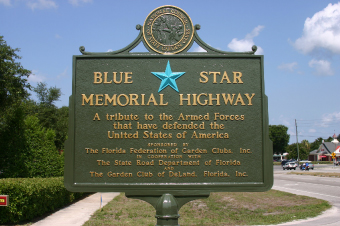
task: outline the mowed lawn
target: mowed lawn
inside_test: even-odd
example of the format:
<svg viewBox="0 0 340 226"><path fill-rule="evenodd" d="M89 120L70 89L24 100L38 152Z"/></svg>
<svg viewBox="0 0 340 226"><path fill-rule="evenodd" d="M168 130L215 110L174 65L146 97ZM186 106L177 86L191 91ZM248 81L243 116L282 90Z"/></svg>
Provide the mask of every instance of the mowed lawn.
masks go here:
<svg viewBox="0 0 340 226"><path fill-rule="evenodd" d="M275 190L271 190L267 192L254 192L212 193L208 199L201 199L192 201L184 205L179 212L180 216L179 223L182 226L193 226L202 225L206 226L243 225L259 225L274 224L317 216L332 206L325 201L305 196L300 196ZM141 200L129 199L122 193L109 203L101 210L98 210L83 226L112 225L118 226L137 225L145 225L152 226L156 225L155 210L151 205Z"/></svg>

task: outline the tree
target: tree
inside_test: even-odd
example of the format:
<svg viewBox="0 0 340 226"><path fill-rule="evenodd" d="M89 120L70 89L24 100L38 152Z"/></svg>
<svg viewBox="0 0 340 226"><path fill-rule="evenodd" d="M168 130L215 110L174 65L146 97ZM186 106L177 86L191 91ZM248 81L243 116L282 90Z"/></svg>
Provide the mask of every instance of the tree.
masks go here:
<svg viewBox="0 0 340 226"><path fill-rule="evenodd" d="M6 41L4 41L3 36L0 36L0 114L2 119L7 109L18 102L28 97L27 89L31 86L27 83L27 79L31 72L30 70L24 69L22 65L18 62L15 61L22 58L15 53L20 51L18 48L14 49L7 45Z"/></svg>
<svg viewBox="0 0 340 226"><path fill-rule="evenodd" d="M24 69L20 63L15 61L22 58L15 53L19 51L19 48L13 49L7 45L6 41L4 41L3 36L0 36L0 157L0 171L7 173L12 171L12 175L22 175L26 170L20 162L22 154L24 153L27 148L24 133L25 124L24 123L25 113L24 102L29 95L27 89L30 89L30 85L27 83L27 79L31 71Z"/></svg>
<svg viewBox="0 0 340 226"><path fill-rule="evenodd" d="M58 150L63 150L64 148L64 144L68 137L68 127L69 111L69 107L65 106L61 107L62 108L57 109L57 122L55 126L56 137L55 138L55 144Z"/></svg>
<svg viewBox="0 0 340 226"><path fill-rule="evenodd" d="M299 145L299 158L303 160L308 159L309 154L311 151L311 145L308 140L302 140L300 144ZM301 150L300 152L300 148L301 146Z"/></svg>
<svg viewBox="0 0 340 226"><path fill-rule="evenodd" d="M322 143L323 139L323 138L320 137L318 138L313 142L311 143L310 147L311 151L318 149Z"/></svg>
<svg viewBox="0 0 340 226"><path fill-rule="evenodd" d="M295 142L287 147L287 152L289 153L288 158L291 159L297 159L298 155L297 154L297 146ZM299 158L303 160L308 159L309 153L309 151L305 148L307 147L302 144L303 143L299 143Z"/></svg>
<svg viewBox="0 0 340 226"><path fill-rule="evenodd" d="M60 150L64 148L64 143L67 138L68 126L68 107L57 108L55 102L59 100L61 93L60 88L53 87L47 88L47 83L38 83L37 87L33 87L33 91L37 94L38 102L30 101L32 102L28 103L29 107L27 107L29 114L37 116L42 126L48 129L52 129L56 132L55 141L56 148Z"/></svg>
<svg viewBox="0 0 340 226"><path fill-rule="evenodd" d="M61 96L61 92L60 88L53 87L47 88L47 84L45 83L40 82L37 86L33 88L34 92L36 92L37 95L39 100L39 104L48 107L55 107L55 106L54 102L59 100L60 96Z"/></svg>
<svg viewBox="0 0 340 226"><path fill-rule="evenodd" d="M311 147L311 145L308 140L303 140L302 139L301 144L307 151L310 151Z"/></svg>
<svg viewBox="0 0 340 226"><path fill-rule="evenodd" d="M333 137L329 137L323 141L328 142L330 142L334 140L334 138Z"/></svg>
<svg viewBox="0 0 340 226"><path fill-rule="evenodd" d="M46 128L51 128L55 129L55 125L57 124L57 115L56 117L57 108L54 104L55 101L59 100L61 93L60 89L55 87L51 87L48 89L46 83L41 83L41 82L36 85L38 86L33 88L33 90L37 95L39 102L35 104L36 106L34 110L41 124Z"/></svg>
<svg viewBox="0 0 340 226"><path fill-rule="evenodd" d="M54 130L48 127L46 121L47 129L40 124L39 119L35 116L36 112L37 106L34 102L28 99L29 95L28 91L31 87L27 82L27 78L31 72L20 65L16 60L21 58L16 53L20 49L13 49L7 45L2 36L0 36L0 170L1 172L0 177L42 177L61 176L63 173L63 156L59 155L54 142L56 136ZM53 104L60 96L60 89L54 88L48 90L49 95L45 96L44 90L44 86L40 86L41 95L45 98L41 106L41 109L52 112L45 118L56 113L50 109L57 109ZM44 113L44 110L39 111ZM33 114L28 115L29 112Z"/></svg>
<svg viewBox="0 0 340 226"><path fill-rule="evenodd" d="M1 126L0 131L0 171L2 171L0 177L20 177L26 174L26 167L22 164L27 148L27 144L24 131L25 127L24 118L25 120L25 113L24 109L21 105L15 106L7 109L6 114L2 118Z"/></svg>
<svg viewBox="0 0 340 226"><path fill-rule="evenodd" d="M273 150L275 153L279 153L282 154L286 152L286 148L287 148L290 137L289 133L288 135L287 133L288 129L289 128L283 125L269 125L269 136L273 143Z"/></svg>

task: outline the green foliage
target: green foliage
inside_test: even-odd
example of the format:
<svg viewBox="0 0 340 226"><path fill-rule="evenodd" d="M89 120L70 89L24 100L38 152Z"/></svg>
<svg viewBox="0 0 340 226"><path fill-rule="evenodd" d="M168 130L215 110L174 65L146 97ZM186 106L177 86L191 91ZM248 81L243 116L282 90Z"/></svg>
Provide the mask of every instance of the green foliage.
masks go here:
<svg viewBox="0 0 340 226"><path fill-rule="evenodd" d="M19 102L10 108L8 108L5 115L3 115L0 132L0 171L2 171L0 177L21 177L26 176L27 169L23 163L27 150L27 144L24 129L25 131L25 124L24 122L25 114L23 106Z"/></svg>
<svg viewBox="0 0 340 226"><path fill-rule="evenodd" d="M68 126L68 107L57 108L54 104L56 100L57 102L61 94L60 88L53 87L47 88L46 83L38 83L37 87L32 88L37 95L40 102L37 103L32 101L27 103L27 108L28 114L37 116L39 120L43 127L52 129L55 131L56 135L54 142L58 150L64 149L64 143L67 138Z"/></svg>
<svg viewBox="0 0 340 226"><path fill-rule="evenodd" d="M15 53L20 49L13 49L7 45L2 36L0 36L0 138L0 171L2 171L0 177L44 177L59 176L63 175L63 157L58 154L57 149L62 149L67 136L68 109L67 107L59 109L53 103L58 100L61 94L61 90L55 87L47 88L45 83L39 83L35 90L41 103L37 104L32 100L28 99L29 95L27 89L31 88L26 79L31 72L23 68L16 60L22 58Z"/></svg>
<svg viewBox="0 0 340 226"><path fill-rule="evenodd" d="M9 195L9 206L0 208L0 224L15 223L26 220L30 220L34 218L56 209L62 207L87 194L88 193L72 193L66 190L63 183L63 177L56 178L33 178L17 179L13 178L5 179L0 179L0 194L4 194Z"/></svg>
<svg viewBox="0 0 340 226"><path fill-rule="evenodd" d="M40 82L37 86L33 88L34 92L36 92L37 95L40 103L40 105L47 106L55 106L53 102L58 101L61 95L61 92L59 88L54 87L46 88L47 84L45 83Z"/></svg>
<svg viewBox="0 0 340 226"><path fill-rule="evenodd" d="M329 137L323 141L328 142L330 142L334 140L334 138L333 137Z"/></svg>
<svg viewBox="0 0 340 226"><path fill-rule="evenodd" d="M323 138L320 137L318 138L313 142L311 144L311 151L318 149L322 143L323 139Z"/></svg>
<svg viewBox="0 0 340 226"><path fill-rule="evenodd" d="M4 41L3 36L0 36L0 157L0 171L8 172L13 170L13 175L20 175L25 172L25 168L21 163L22 153L24 153L26 149L26 144L24 134L24 126L25 110L22 102L29 96L27 91L30 87L26 79L31 72L28 70L23 68L19 62L15 61L22 58L16 54L20 49L13 49Z"/></svg>
<svg viewBox="0 0 340 226"><path fill-rule="evenodd" d="M0 125L4 122L2 121L3 117L5 112L6 114L6 109L10 108L14 104L26 98L28 95L26 88L30 88L26 78L32 72L23 68L19 62L14 62L18 59L22 58L15 53L19 51L19 48L13 49L7 45L6 41L4 41L3 36L0 36Z"/></svg>
<svg viewBox="0 0 340 226"><path fill-rule="evenodd" d="M58 150L63 150L64 148L64 144L68 137L68 127L69 111L69 107L65 106L62 107L58 109L57 108L56 116L58 120L57 121L55 127L54 125L54 129L56 133L55 141L54 141L56 146Z"/></svg>
<svg viewBox="0 0 340 226"><path fill-rule="evenodd" d="M300 160L304 160L308 159L308 158L310 151L306 145L302 143L299 143L299 158ZM296 143L292 143L294 144L289 145L287 149L288 153L289 153L288 158L289 159L296 159L298 158L297 147Z"/></svg>
<svg viewBox="0 0 340 226"><path fill-rule="evenodd" d="M3 172L0 177L10 178L9 177L15 178L19 177L23 178L28 177L50 177L61 176L63 175L64 161L63 155L59 155L54 143L55 133L52 129L47 129L41 126L37 117L33 116L27 116L24 120L22 111L18 112L18 116L13 118L13 123L8 123L8 133L4 133L4 137L0 138L5 147L0 149L1 157L0 159ZM24 123L18 127L18 130L13 129L11 125L20 122ZM6 139L10 139L14 142L6 142Z"/></svg>
<svg viewBox="0 0 340 226"><path fill-rule="evenodd" d="M54 143L55 133L52 129L47 129L41 126L37 117L33 116L28 116L25 120L26 129L25 131L25 135L28 146L28 151L26 155L25 165L27 170L27 177L48 177L63 176L63 156L59 155Z"/></svg>
<svg viewBox="0 0 340 226"><path fill-rule="evenodd" d="M287 148L290 137L289 133L288 135L287 133L288 129L289 128L283 125L269 125L269 137L273 143L273 149L274 153L278 153L282 154L286 152L286 148Z"/></svg>

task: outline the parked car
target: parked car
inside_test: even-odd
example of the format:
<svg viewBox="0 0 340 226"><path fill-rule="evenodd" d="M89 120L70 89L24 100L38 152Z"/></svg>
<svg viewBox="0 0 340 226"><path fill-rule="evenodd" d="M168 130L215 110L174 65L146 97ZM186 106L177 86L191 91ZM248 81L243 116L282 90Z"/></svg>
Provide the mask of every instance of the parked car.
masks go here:
<svg viewBox="0 0 340 226"><path fill-rule="evenodd" d="M290 160L282 160L281 164L282 168L287 162L290 162Z"/></svg>
<svg viewBox="0 0 340 226"><path fill-rule="evenodd" d="M287 169L288 170L289 169L290 170L294 169L295 171L297 167L297 163L295 162L288 162L284 165L283 166L283 170Z"/></svg>
<svg viewBox="0 0 340 226"><path fill-rule="evenodd" d="M305 160L301 161L300 162L300 170L304 169L303 168L303 165L307 163L308 163L309 169L315 170L314 169L314 165L311 161Z"/></svg>
<svg viewBox="0 0 340 226"><path fill-rule="evenodd" d="M283 160L282 160L281 164L282 168L286 163L291 162L296 162L296 160L294 159L285 160L287 159Z"/></svg>

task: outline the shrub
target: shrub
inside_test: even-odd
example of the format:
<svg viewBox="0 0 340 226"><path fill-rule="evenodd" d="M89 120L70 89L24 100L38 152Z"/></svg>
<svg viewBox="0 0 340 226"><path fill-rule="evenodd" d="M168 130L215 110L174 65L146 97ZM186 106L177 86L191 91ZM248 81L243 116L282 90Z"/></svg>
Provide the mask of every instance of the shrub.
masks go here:
<svg viewBox="0 0 340 226"><path fill-rule="evenodd" d="M26 220L31 220L36 217L41 216L46 213L64 206L89 193L74 193L67 191L63 184L64 178L62 177L55 177L53 178L14 178L0 179L0 195L9 195L9 205L6 207L0 207L0 224L15 223Z"/></svg>
<svg viewBox="0 0 340 226"><path fill-rule="evenodd" d="M0 161L0 171L4 171L0 174L0 178L12 178L49 177L56 177L63 176L64 162L64 156L59 154L54 143L55 131L51 129L47 129L40 125L39 120L36 116L28 115L24 121L24 129L18 130L23 134L11 134L3 139L0 135L0 143L5 146L0 149L0 154L3 158ZM18 135L20 139L9 142L5 142L7 138L9 140Z"/></svg>
<svg viewBox="0 0 340 226"><path fill-rule="evenodd" d="M64 161L63 156L59 155L54 143L55 132L51 129L46 129L40 125L38 117L32 116L27 116L25 120L26 128L25 135L29 149L26 156L25 164L27 171L26 177L57 177L63 175L63 163Z"/></svg>

